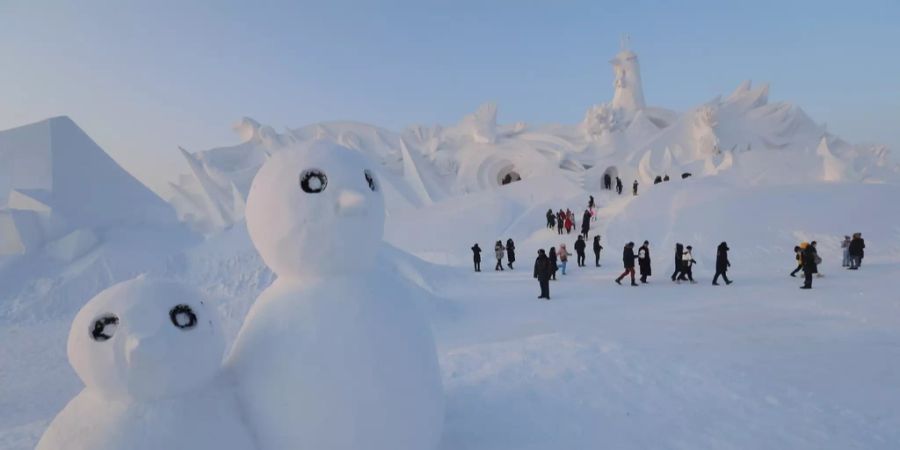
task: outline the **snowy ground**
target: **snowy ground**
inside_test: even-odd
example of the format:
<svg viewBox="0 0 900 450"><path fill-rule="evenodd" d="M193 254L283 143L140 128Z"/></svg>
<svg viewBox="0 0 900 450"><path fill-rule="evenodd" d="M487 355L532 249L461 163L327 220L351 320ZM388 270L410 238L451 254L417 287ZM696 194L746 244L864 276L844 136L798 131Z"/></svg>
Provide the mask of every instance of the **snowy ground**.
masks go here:
<svg viewBox="0 0 900 450"><path fill-rule="evenodd" d="M559 236L541 228L547 206L581 206L586 198L579 191L557 197L538 195L526 185L445 202L431 208L389 218L388 241L445 267L428 266L423 275L436 296L431 312L439 349L448 402L443 450L474 449L802 448L807 449L897 448L900 438L900 255L896 211L884 210L899 189L891 186L817 186L715 190L712 181L705 196L682 197L691 184L648 192L637 199L602 199L603 267L577 268L572 260L568 275L551 284L552 302L539 301L530 268L536 248L558 244ZM0 322L0 449L31 449L53 415L81 388L64 355L69 318ZM655 275L647 287L616 286L612 280L621 271L620 254L624 240L653 240ZM789 243L802 238L819 239L825 260L813 291L799 291L800 280L786 276L794 264ZM695 244L698 285L670 283L672 243L675 239ZM870 248L862 271L841 270L835 239L851 231L863 231ZM733 286L709 286L715 245L726 238L733 248ZM493 273L490 248L494 239L516 238L520 256L515 272ZM467 248L477 239L486 250L483 274L469 272ZM267 278L240 266L251 262L222 256L240 271ZM241 319L242 306L229 310L232 330ZM208 291L216 291L215 276L197 281ZM851 209L849 214L835 215L835 204ZM570 249L575 234L563 238Z"/></svg>

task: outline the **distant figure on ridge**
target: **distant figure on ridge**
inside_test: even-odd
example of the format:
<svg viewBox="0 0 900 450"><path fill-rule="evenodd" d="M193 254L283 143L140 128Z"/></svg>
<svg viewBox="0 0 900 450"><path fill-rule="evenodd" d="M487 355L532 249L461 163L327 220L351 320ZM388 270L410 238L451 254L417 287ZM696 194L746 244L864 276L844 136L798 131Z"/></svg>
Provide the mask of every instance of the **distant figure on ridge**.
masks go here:
<svg viewBox="0 0 900 450"><path fill-rule="evenodd" d="M549 291L549 281L553 272L552 264L543 249L539 249L537 258L536 258L534 266L534 277L539 281L540 291L539 299L550 300Z"/></svg>
<svg viewBox="0 0 900 450"><path fill-rule="evenodd" d="M720 275L724 280L727 286L733 283L727 277L726 273L730 265L727 252L730 250L726 242L722 241L717 248L716 267L716 272L712 282L713 285L718 285L717 281Z"/></svg>
<svg viewBox="0 0 900 450"><path fill-rule="evenodd" d="M664 183L665 182L668 182L670 179L668 175L669 174L665 174L663 178Z"/></svg>
<svg viewBox="0 0 900 450"><path fill-rule="evenodd" d="M657 175L654 180L654 184L658 184L662 182L662 178L661 177Z"/></svg>
<svg viewBox="0 0 900 450"><path fill-rule="evenodd" d="M471 249L473 253L473 257L474 269L476 273L481 271L480 267L481 261L481 252L482 250L476 242Z"/></svg>
<svg viewBox="0 0 900 450"><path fill-rule="evenodd" d="M600 253L603 247L600 243L601 236L599 234L594 236L593 243L593 249L595 256L595 266L600 268L599 258L600 260Z"/></svg>
<svg viewBox="0 0 900 450"><path fill-rule="evenodd" d="M495 271L502 271L504 270L502 262L505 252L505 248L502 243L502 241L498 240L495 245L495 255L497 262L495 267Z"/></svg>
<svg viewBox="0 0 900 450"><path fill-rule="evenodd" d="M638 259L641 277L640 278L641 283L647 283L647 277L652 275L651 266L651 260L649 248L649 242L645 240L642 245L639 249L638 254Z"/></svg>
<svg viewBox="0 0 900 450"><path fill-rule="evenodd" d="M507 261L507 265L510 270L513 270L513 264L516 260L515 251L515 245L513 239L509 238L506 243Z"/></svg>
<svg viewBox="0 0 900 450"><path fill-rule="evenodd" d="M630 275L631 279L631 286L638 286L635 280L635 270L634 268L635 264L634 243L630 242L625 245L623 252L623 259L624 271L615 281L616 283L621 285L621 281L626 275Z"/></svg>

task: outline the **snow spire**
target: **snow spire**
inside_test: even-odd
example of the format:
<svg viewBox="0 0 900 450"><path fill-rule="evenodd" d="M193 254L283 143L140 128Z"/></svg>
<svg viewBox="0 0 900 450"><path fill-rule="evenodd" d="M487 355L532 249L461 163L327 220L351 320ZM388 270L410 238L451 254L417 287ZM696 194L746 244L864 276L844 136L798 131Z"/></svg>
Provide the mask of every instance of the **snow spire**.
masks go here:
<svg viewBox="0 0 900 450"><path fill-rule="evenodd" d="M630 37L626 34L623 36L620 45L622 50L609 62L612 64L615 76L615 80L614 85L615 89L612 104L614 108L620 108L628 112L633 112L645 108L645 103L642 88L639 65L637 55L629 49Z"/></svg>

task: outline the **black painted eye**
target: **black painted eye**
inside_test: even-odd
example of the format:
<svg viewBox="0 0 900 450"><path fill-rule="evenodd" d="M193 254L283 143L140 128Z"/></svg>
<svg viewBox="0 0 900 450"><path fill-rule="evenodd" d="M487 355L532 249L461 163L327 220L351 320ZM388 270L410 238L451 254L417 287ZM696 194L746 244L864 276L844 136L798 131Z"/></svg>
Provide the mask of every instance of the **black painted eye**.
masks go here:
<svg viewBox="0 0 900 450"><path fill-rule="evenodd" d="M378 190L378 186L374 176L369 170L365 170L364 172L365 178L370 189L374 192Z"/></svg>
<svg viewBox="0 0 900 450"><path fill-rule="evenodd" d="M323 171L316 169L310 169L300 173L300 185L304 192L311 193L318 193L323 191L327 185L327 178Z"/></svg>
<svg viewBox="0 0 900 450"><path fill-rule="evenodd" d="M176 306L169 312L170 320L172 321L173 325L180 329L186 330L195 327L197 323L197 317L190 306L182 304Z"/></svg>
<svg viewBox="0 0 900 450"><path fill-rule="evenodd" d="M99 342L107 341L113 337L117 328L119 320L114 314L106 314L94 320L90 331L92 339Z"/></svg>

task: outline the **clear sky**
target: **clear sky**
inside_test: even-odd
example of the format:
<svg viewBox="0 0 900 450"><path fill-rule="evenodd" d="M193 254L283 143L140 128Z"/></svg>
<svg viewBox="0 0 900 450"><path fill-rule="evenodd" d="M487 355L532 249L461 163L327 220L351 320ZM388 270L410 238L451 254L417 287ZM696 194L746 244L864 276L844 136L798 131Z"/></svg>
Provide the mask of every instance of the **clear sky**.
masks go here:
<svg viewBox="0 0 900 450"><path fill-rule="evenodd" d="M122 165L158 191L165 191L166 181L187 170L177 150L178 144L194 151L238 142L229 126L245 115L280 129L333 119L363 121L398 130L409 124L454 123L485 101L497 101L500 122L577 123L590 105L611 100L613 76L607 61L617 52L621 33L631 34L631 46L641 59L645 95L648 104L683 110L733 90L744 79L771 83L770 99L795 102L833 132L853 142L883 142L900 153L900 0L658 1L641 0L535 1L353 1L244 1L0 0L0 130L58 115L70 116Z"/></svg>

